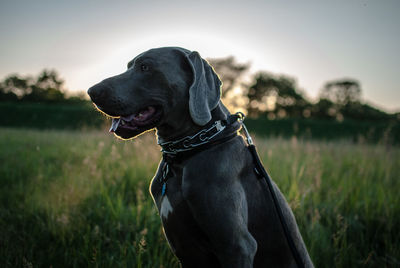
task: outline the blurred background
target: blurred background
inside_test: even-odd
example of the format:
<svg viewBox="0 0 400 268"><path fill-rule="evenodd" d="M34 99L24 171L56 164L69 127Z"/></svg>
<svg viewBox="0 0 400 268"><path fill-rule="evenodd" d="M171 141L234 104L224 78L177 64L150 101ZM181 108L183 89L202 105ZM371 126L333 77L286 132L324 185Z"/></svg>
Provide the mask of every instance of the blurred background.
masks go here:
<svg viewBox="0 0 400 268"><path fill-rule="evenodd" d="M85 126L101 126L101 120L87 104L86 89L107 77L123 72L128 61L138 54L153 47L178 46L197 51L212 64L223 80L223 101L233 111L240 110L252 118L263 119L264 131L259 127L253 129L263 135L305 136L318 138L347 136L355 140L363 139L377 141L385 135L394 142L400 135L398 128L400 105L400 92L397 81L400 70L397 65L400 59L396 44L400 43L399 20L397 15L400 5L397 1L352 1L287 3L280 1L234 1L213 3L209 0L189 5L181 1L152 1L144 3L133 1L118 1L112 4L106 1L70 1L66 3L55 3L51 1L6 1L1 3L1 43L0 88L1 112L11 114L0 120L0 125L59 128L73 128ZM45 117L41 112L64 119L60 120ZM81 110L77 119L71 105Z"/></svg>
<svg viewBox="0 0 400 268"><path fill-rule="evenodd" d="M0 191L0 265L7 267L97 266L176 267L177 261L170 252L162 234L158 217L147 190L147 186L160 158L153 134L148 134L132 142L117 141L106 132L110 122L93 108L86 93L88 88L103 79L125 71L127 62L140 53L154 47L177 46L196 51L212 65L223 81L222 99L232 112L241 111L247 115L246 124L257 140L261 156L291 205L315 264L320 267L393 266L400 266L400 199L397 194L400 163L400 91L398 80L400 76L398 45L400 41L400 2L360 0L348 1L176 1L46 1L0 1Z"/></svg>
<svg viewBox="0 0 400 268"><path fill-rule="evenodd" d="M21 126L54 128L99 127L102 121L85 103L87 99L86 89L105 78L123 72L128 61L138 54L153 47L178 46L197 51L212 64L223 80L223 101L232 111L241 110L251 118L263 120L264 129L258 127L253 130L263 135L303 136L320 138L345 136L357 140L377 141L384 136L397 143L400 105L400 92L397 81L400 74L398 63L400 59L396 44L400 43L399 20L397 15L400 5L397 1L351 1L286 3L281 1L220 1L216 3L210 1L188 4L182 1L153 1L142 3L135 1L118 1L112 4L107 1L71 1L64 3L42 1L5 1L1 3L0 32L2 39L0 54L0 88L1 112L10 114L1 118L0 124L6 126ZM46 117L42 113L58 117L59 121ZM77 118L72 107L80 110Z"/></svg>

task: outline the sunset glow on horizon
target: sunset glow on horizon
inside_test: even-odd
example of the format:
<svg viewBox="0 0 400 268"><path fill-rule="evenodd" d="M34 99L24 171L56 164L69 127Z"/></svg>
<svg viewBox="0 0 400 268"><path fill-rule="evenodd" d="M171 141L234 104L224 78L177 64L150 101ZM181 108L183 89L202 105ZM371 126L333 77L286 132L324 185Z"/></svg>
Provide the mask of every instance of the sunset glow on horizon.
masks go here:
<svg viewBox="0 0 400 268"><path fill-rule="evenodd" d="M0 32L2 39L0 54L0 80L12 73L35 75L45 68L55 68L65 80L69 91L85 91L92 85L107 77L123 72L127 62L138 54L151 48L166 46L178 46L198 51L203 58L220 58L232 55L238 62L251 64L250 75L261 70L295 77L299 86L311 100L315 100L324 83L330 80L347 77L359 80L362 87L364 100L388 111L400 111L400 90L397 80L400 74L398 63L400 59L397 46L400 42L400 18L396 15L400 7L400 2L390 1L379 3L368 1L340 1L334 2L308 1L288 4L278 1L256 1L247 3L239 1L195 2L191 5L183 1L150 1L146 3L131 1L118 1L111 3L104 1L89 2L71 1L67 3L40 0L31 1L1 2L0 7Z"/></svg>

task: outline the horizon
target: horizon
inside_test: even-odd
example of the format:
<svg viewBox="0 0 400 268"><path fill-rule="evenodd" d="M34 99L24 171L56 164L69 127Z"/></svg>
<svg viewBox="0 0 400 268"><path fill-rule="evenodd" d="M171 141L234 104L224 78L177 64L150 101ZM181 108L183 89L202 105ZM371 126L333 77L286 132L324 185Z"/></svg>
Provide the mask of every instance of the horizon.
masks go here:
<svg viewBox="0 0 400 268"><path fill-rule="evenodd" d="M283 74L296 78L298 87L310 101L315 101L324 83L335 79L350 78L358 80L361 84L363 101L382 110L392 113L400 111L400 92L397 81L400 71L397 65L400 59L396 45L400 42L400 18L396 15L400 7L400 2L388 1L381 3L366 1L323 3L316 1L308 1L286 5L278 1L256 1L245 3L239 1L197 2L190 6L184 1L172 1L167 4L161 1L150 1L146 3L136 3L132 1L118 1L112 4L106 1L88 2L71 1L63 3L42 0L33 2L26 1L0 3L0 32L2 36L0 74L1 79L12 73L23 75L35 75L45 68L55 69L65 81L65 86L72 92L85 91L92 85L110 76L123 72L128 61L138 54L153 47L170 46L179 46L198 51L203 58L221 58L233 55L238 62L251 63L250 74L261 71Z"/></svg>

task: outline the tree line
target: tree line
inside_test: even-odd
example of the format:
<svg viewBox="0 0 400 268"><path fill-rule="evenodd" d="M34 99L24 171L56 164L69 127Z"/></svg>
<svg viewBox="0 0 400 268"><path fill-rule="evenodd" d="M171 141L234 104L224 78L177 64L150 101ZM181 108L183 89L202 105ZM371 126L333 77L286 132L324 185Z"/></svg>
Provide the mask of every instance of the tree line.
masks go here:
<svg viewBox="0 0 400 268"><path fill-rule="evenodd" d="M223 82L222 93L222 99L230 108L245 110L248 116L253 118L264 117L271 119L294 118L304 118L327 119L341 121L345 119L368 120L399 120L399 114L389 114L362 102L361 97L362 91L360 82L354 79L346 78L329 81L324 84L320 92L318 102L312 102L307 99L297 85L296 79L287 75L279 75L264 71L259 71L251 76L250 82L245 83L243 78L248 74L250 65L246 63L238 63L233 56L223 58L207 59L219 75ZM45 69L36 76L23 76L16 74L9 75L0 82L0 101L37 102L53 103L58 102L86 102L85 93L69 96L65 87L65 83L56 70Z"/></svg>
<svg viewBox="0 0 400 268"><path fill-rule="evenodd" d="M0 101L34 102L43 102L47 103L58 102L81 102L86 100L83 93L75 95L68 95L64 85L65 85L65 81L62 79L57 71L53 69L44 69L36 76L23 76L16 74L12 74L3 79L0 83Z"/></svg>
<svg viewBox="0 0 400 268"><path fill-rule="evenodd" d="M322 87L319 94L319 98L317 102L312 102L305 97L302 91L298 88L296 79L287 75L279 75L264 71L260 71L252 75L249 83L243 83L243 78L249 70L250 64L238 63L234 57L230 56L225 58L207 59L219 75L223 82L222 97L225 103L232 107L239 108L244 108L247 112L248 116L253 118L264 117L271 119L294 118L303 118L326 119L341 121L345 119L364 120L400 120L400 113L394 114L389 114L361 101L362 90L360 82L355 79L349 78L343 78L326 82ZM235 88L242 88L234 93Z"/></svg>

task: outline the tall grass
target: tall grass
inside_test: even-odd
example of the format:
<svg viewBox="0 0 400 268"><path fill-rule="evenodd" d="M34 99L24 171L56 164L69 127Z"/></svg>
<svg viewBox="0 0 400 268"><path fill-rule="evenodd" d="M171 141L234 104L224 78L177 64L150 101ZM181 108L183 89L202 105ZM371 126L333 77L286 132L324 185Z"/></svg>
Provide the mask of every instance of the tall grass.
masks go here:
<svg viewBox="0 0 400 268"><path fill-rule="evenodd" d="M178 267L178 262L169 249L162 232L159 218L148 191L148 185L154 173L161 156L155 143L153 135L149 134L132 142L119 141L103 132L41 131L1 128L0 133L0 267ZM400 265L400 181L400 149L375 145L356 145L345 141L328 143L282 139L256 139L258 149L266 167L287 198L295 214L312 259L317 267L387 267Z"/></svg>

